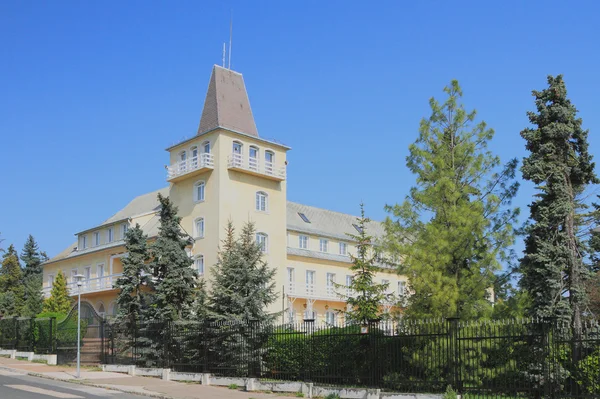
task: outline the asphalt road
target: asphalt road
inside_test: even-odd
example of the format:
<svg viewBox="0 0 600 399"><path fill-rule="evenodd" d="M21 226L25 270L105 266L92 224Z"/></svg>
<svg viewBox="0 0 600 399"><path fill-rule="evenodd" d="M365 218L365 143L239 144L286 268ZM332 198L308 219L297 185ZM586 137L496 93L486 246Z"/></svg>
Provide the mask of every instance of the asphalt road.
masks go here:
<svg viewBox="0 0 600 399"><path fill-rule="evenodd" d="M11 372L0 370L0 399L49 399L53 398L72 399L140 399L147 397L127 394L121 392L58 381L24 375L20 375Z"/></svg>

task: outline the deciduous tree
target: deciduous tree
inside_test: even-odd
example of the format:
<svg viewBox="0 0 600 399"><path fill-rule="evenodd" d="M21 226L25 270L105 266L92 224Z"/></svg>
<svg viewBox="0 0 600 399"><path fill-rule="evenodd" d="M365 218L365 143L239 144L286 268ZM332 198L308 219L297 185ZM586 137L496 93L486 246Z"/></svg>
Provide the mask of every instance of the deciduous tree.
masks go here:
<svg viewBox="0 0 600 399"><path fill-rule="evenodd" d="M55 278L51 289L50 296L44 303L43 310L45 312L51 312L65 314L69 313L73 305L73 301L69 295L67 287L67 281L63 272L59 270Z"/></svg>

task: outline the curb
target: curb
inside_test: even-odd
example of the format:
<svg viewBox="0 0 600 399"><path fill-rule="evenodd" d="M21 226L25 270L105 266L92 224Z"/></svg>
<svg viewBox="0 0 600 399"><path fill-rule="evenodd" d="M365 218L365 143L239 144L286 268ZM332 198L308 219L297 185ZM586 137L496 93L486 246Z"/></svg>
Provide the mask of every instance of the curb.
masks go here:
<svg viewBox="0 0 600 399"><path fill-rule="evenodd" d="M100 384L88 383L90 382L79 380L67 380L53 377L45 375L40 373L34 372L30 372L20 369L11 368L3 366L0 366L0 370L23 373L25 375L46 379L56 381L88 386L121 392L124 393L149 397L160 399L176 399L174 397L158 393L140 392L132 390L128 390Z"/></svg>

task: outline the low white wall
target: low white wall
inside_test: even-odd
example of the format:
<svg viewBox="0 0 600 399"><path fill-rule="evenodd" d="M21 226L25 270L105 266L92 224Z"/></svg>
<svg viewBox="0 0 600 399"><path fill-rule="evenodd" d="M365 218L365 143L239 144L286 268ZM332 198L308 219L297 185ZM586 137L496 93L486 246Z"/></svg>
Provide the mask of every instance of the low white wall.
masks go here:
<svg viewBox="0 0 600 399"><path fill-rule="evenodd" d="M53 354L48 355L42 354L33 354L32 361L35 360L44 360L49 365L57 365L57 355Z"/></svg>
<svg viewBox="0 0 600 399"><path fill-rule="evenodd" d="M177 372L171 371L169 376L171 381L190 381L201 382L203 374L199 373L193 373Z"/></svg>
<svg viewBox="0 0 600 399"><path fill-rule="evenodd" d="M379 395L383 399L442 399L444 395L442 394L428 394L420 393L416 394L404 393L396 393L383 392Z"/></svg>
<svg viewBox="0 0 600 399"><path fill-rule="evenodd" d="M234 384L235 384L239 387L245 387L246 385L246 379L242 378L226 377L220 377L211 375L210 378L210 385L224 386L228 386Z"/></svg>
<svg viewBox="0 0 600 399"><path fill-rule="evenodd" d="M135 375L138 376L162 377L163 373L163 369L155 368L140 368L136 367L135 370Z"/></svg>
<svg viewBox="0 0 600 399"><path fill-rule="evenodd" d="M254 389L258 391L286 392L302 392L302 382L267 382L256 380L254 384Z"/></svg>
<svg viewBox="0 0 600 399"><path fill-rule="evenodd" d="M102 365L102 370L107 372L128 373L129 373L130 369L131 366L127 365Z"/></svg>

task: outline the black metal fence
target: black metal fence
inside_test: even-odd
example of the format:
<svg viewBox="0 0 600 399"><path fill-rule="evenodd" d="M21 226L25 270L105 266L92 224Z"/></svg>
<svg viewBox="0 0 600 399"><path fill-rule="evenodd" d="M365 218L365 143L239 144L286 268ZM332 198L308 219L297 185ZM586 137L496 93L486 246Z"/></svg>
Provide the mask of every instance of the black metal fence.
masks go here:
<svg viewBox="0 0 600 399"><path fill-rule="evenodd" d="M33 318L14 317L8 318L0 319L0 348L25 352L34 352L42 354L54 353L56 348L55 343L56 319L52 318Z"/></svg>
<svg viewBox="0 0 600 399"><path fill-rule="evenodd" d="M204 372L225 376L254 377L277 380L298 380L326 384L379 388L403 392L443 392L449 385L459 392L473 398L482 397L514 398L521 397L600 398L600 329L596 322L587 324L580 333L574 334L569 326L529 320L462 322L456 320L430 321L379 322L368 325L333 326L312 321L276 326L266 326L256 322L236 323L158 322L140 324L128 331L121 327L113 326L107 330L105 360L109 363L132 364L145 367L159 367L188 372Z"/></svg>

